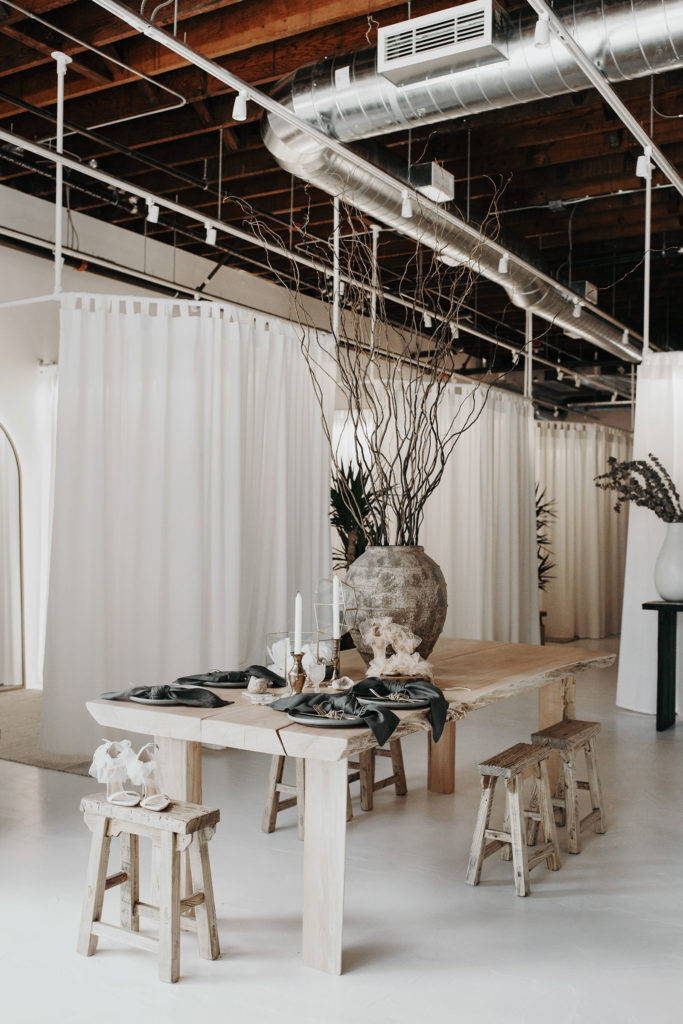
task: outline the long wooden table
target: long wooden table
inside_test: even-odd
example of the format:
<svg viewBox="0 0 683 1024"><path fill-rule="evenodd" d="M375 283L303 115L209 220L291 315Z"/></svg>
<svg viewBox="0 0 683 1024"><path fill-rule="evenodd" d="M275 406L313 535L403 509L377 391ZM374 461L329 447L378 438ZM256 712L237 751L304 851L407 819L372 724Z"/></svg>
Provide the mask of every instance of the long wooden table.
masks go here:
<svg viewBox="0 0 683 1024"><path fill-rule="evenodd" d="M152 707L130 702L95 700L87 703L88 711L100 725L155 736L167 794L177 800L202 802L201 743L305 759L305 800L303 958L306 965L334 974L341 974L346 827L347 759L377 744L370 729L325 729L298 725L268 706L251 704L240 691L217 690L224 698L236 701L226 708ZM452 718L438 744L433 743L425 711L399 711L400 724L393 736L399 737L422 730L429 732L428 787L432 792L453 793L455 781L455 721L476 709L532 689L539 689L538 725L541 729L562 719L575 717L575 673L584 669L606 667L614 663L615 655L557 645L541 646L467 640L440 639L431 657L436 682L446 693ZM356 651L342 655L342 671L358 680L364 675L364 666Z"/></svg>

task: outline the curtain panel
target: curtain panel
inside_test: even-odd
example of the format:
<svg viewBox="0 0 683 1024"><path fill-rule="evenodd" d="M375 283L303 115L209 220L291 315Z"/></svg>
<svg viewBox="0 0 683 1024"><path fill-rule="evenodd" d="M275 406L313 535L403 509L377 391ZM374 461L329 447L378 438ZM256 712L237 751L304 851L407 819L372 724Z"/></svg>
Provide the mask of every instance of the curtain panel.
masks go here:
<svg viewBox="0 0 683 1024"><path fill-rule="evenodd" d="M84 710L84 702L103 691L144 683L163 683L190 672L239 667L264 658L266 632L288 628L292 598L298 588L308 595L316 579L330 571L329 452L321 426L319 409L300 348L299 328L282 320L251 316L234 306L73 295L62 307L53 534L46 649L43 739L48 749L63 753L86 752L101 733ZM334 383L323 398L333 409Z"/></svg>
<svg viewBox="0 0 683 1024"><path fill-rule="evenodd" d="M654 714L656 709L657 635L657 613L641 609L643 602L660 599L654 584L654 566L665 536L666 525L649 510L632 505L629 514L628 536L617 694L617 705L631 710ZM683 351L650 353L638 367L633 456L640 459L653 452L668 470L679 491L683 491ZM679 692L683 675L683 616L678 615L677 645Z"/></svg>
<svg viewBox="0 0 683 1024"><path fill-rule="evenodd" d="M625 509L618 515L614 510L615 496L594 486L594 477L606 471L608 458L613 455L620 461L631 457L631 438L628 432L597 424L538 421L536 427L537 480L547 500L554 502L555 518L551 521L549 531L552 562L556 564L542 600L547 613L546 635L555 639L597 638L619 633L620 625L628 513Z"/></svg>
<svg viewBox="0 0 683 1024"><path fill-rule="evenodd" d="M477 639L539 642L539 621L535 563L533 411L529 402L495 389L486 390L466 382L453 382L444 394L438 413L443 428L447 429L454 419L461 425L474 404L478 417L475 424L461 436L448 462L442 481L427 503L420 541L427 553L439 563L448 585L448 610L443 635ZM335 421L335 444L340 462L354 463L354 448L351 425L346 411L337 411Z"/></svg>

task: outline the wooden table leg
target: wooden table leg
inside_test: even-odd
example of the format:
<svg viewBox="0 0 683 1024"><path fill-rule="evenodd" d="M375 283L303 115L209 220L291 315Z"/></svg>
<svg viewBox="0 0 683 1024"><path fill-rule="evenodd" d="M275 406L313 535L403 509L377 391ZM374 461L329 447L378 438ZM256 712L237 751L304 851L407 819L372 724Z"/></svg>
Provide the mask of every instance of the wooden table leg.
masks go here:
<svg viewBox="0 0 683 1024"><path fill-rule="evenodd" d="M346 759L332 762L306 758L305 763L304 891L303 910L303 960L306 965L331 974L340 974L342 969L342 948L348 767Z"/></svg>
<svg viewBox="0 0 683 1024"><path fill-rule="evenodd" d="M575 697L575 677L571 675L566 675L539 689L538 704L538 729L544 729L563 720L576 718ZM553 751L548 761L548 769L551 791L555 793L557 785L561 778L560 759L557 751Z"/></svg>
<svg viewBox="0 0 683 1024"><path fill-rule="evenodd" d="M435 793L450 794L454 793L455 787L455 760L456 738L456 724L453 720L446 723L438 743L434 742L431 730L428 735L428 790Z"/></svg>
<svg viewBox="0 0 683 1024"><path fill-rule="evenodd" d="M165 793L174 800L202 804L202 770L201 743L166 737L155 737L155 742L158 749L157 757L160 768L161 782ZM189 860L189 852L185 851L181 856L181 898L192 895L192 884Z"/></svg>
<svg viewBox="0 0 683 1024"><path fill-rule="evenodd" d="M676 648L677 618L676 609L658 608L658 657L657 680L656 731L663 731L674 725L676 716Z"/></svg>

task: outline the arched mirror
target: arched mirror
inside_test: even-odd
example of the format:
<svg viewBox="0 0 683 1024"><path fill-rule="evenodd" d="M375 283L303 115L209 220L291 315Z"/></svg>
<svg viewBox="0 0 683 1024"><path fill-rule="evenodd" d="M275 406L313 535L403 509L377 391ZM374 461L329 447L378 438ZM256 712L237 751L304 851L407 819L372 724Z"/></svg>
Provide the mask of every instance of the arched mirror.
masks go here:
<svg viewBox="0 0 683 1024"><path fill-rule="evenodd" d="M0 423L0 691L24 685L25 675L23 582L22 491L21 470L15 446L7 430Z"/></svg>

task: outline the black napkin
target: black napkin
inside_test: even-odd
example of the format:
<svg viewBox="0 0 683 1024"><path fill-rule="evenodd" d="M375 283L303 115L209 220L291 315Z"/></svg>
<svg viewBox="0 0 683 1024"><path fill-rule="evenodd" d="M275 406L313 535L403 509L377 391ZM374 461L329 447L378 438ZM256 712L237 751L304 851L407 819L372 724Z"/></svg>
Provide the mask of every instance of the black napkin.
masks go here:
<svg viewBox="0 0 683 1024"><path fill-rule="evenodd" d="M426 678L408 681L392 680L386 677L369 677L351 687L350 693L360 697L372 699L374 695L369 691L374 690L376 694L389 697L393 693L402 692L415 699L429 700L430 704L428 716L431 723L434 740L438 741L442 734L446 720L448 705L442 691Z"/></svg>
<svg viewBox="0 0 683 1024"><path fill-rule="evenodd" d="M373 732L378 743L382 745L387 741L399 723L398 717L389 709L360 704L350 691L340 695L330 695L318 693L298 694L282 698L272 703L270 707L280 711L295 711L299 715L309 716L319 718L313 706L321 706L325 711L336 710L362 719Z"/></svg>
<svg viewBox="0 0 683 1024"><path fill-rule="evenodd" d="M124 691L113 691L102 694L100 698L111 700L128 700L132 697L140 697L148 699L163 700L172 698L181 705L203 707L225 707L235 702L225 701L210 691L199 688L186 688L171 684L164 685L136 686Z"/></svg>
<svg viewBox="0 0 683 1024"><path fill-rule="evenodd" d="M242 682L247 684L251 676L268 680L270 686L277 688L286 686L284 678L266 667L258 665L252 665L244 670L226 671L219 670L211 672L180 677L174 682L179 683L189 683L201 686L212 686L217 687L224 683Z"/></svg>

